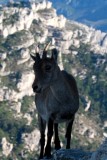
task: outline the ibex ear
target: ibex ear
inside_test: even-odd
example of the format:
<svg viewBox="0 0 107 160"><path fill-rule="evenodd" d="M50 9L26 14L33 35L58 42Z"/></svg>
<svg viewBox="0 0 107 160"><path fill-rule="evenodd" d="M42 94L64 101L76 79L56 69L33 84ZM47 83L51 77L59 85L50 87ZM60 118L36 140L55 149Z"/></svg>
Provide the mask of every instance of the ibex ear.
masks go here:
<svg viewBox="0 0 107 160"><path fill-rule="evenodd" d="M35 51L36 55L37 56L35 56L31 54L30 53L31 58L35 61L39 61L40 60L39 49L39 45L37 46L36 47Z"/></svg>
<svg viewBox="0 0 107 160"><path fill-rule="evenodd" d="M56 61L57 61L58 53L57 49L55 48L53 49L52 50L52 58Z"/></svg>
<svg viewBox="0 0 107 160"><path fill-rule="evenodd" d="M40 60L40 56L39 53L36 53L36 56L35 56L31 54L30 53L31 58L35 61L39 61Z"/></svg>
<svg viewBox="0 0 107 160"><path fill-rule="evenodd" d="M35 56L31 54L30 53L31 58L35 61L36 61L36 56Z"/></svg>

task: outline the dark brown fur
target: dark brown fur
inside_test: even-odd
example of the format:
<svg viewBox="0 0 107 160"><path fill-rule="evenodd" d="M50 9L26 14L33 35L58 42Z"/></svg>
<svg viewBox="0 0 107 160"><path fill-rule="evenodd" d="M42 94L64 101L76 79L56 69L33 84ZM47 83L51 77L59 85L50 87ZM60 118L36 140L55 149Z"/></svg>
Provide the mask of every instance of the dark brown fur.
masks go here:
<svg viewBox="0 0 107 160"><path fill-rule="evenodd" d="M41 134L40 143L41 147L39 160L40 159L44 157L42 156L50 157L51 155L51 141L53 133L53 129L54 127L55 137L55 149L57 149L61 148L58 133L58 123L62 122L66 122L67 123L66 136L67 140L66 149L70 148L70 143L72 127L75 115L79 107L79 96L77 88L76 82L73 76L69 74L65 71L61 71L57 63L57 50L53 48L52 52L52 56L48 59L46 55L47 53L45 50L41 59L38 52L35 58L32 54L31 56L35 62L33 67L35 74L35 79L33 84L32 86L35 93L36 91L35 100L36 106L38 111L39 119L40 134ZM45 138L45 133L46 123L48 128L47 137L47 143L44 152Z"/></svg>

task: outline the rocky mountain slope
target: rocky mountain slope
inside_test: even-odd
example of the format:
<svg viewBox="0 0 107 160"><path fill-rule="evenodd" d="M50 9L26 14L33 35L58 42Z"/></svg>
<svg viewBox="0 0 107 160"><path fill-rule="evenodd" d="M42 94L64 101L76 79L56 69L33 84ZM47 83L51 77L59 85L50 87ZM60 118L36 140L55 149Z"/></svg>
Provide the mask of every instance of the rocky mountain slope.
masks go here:
<svg viewBox="0 0 107 160"><path fill-rule="evenodd" d="M106 160L107 158L107 140L105 140L101 146L96 150L98 151L92 152L85 152L82 150L81 150L73 149L75 150L71 149L73 150L69 149L67 150L61 149L55 152L54 153L52 156L53 157L49 160L66 160L64 159L69 160Z"/></svg>
<svg viewBox="0 0 107 160"><path fill-rule="evenodd" d="M16 3L0 8L0 141L1 145L0 154L0 159L17 159L19 160L26 159L30 160L37 156L38 152L39 134L37 120L37 114L34 102L34 94L31 86L34 78L34 74L32 68L33 63L30 57L30 53L35 53L35 45L40 44L41 52L46 43L51 40L53 48L55 46L59 51L59 58L58 62L61 68L66 70L74 75L77 81L80 97L80 109L76 117L76 118L72 135L72 147L87 150L95 150L99 145L104 137L107 137L107 121L106 117L107 111L106 107L107 101L106 94L107 96L107 83L106 79L107 71L107 34L76 22L67 20L63 15L57 16L56 11L52 6L51 2L44 1L36 2L28 3ZM62 146L63 148L65 143L64 138L64 125L61 125L60 130L60 135L62 142Z"/></svg>
<svg viewBox="0 0 107 160"><path fill-rule="evenodd" d="M61 0L53 1L55 0L50 0L53 4L53 5L57 10L58 14L62 14L68 18L69 19L77 21L89 25L87 26L92 26L97 29L99 29L103 31L107 32L107 22L106 18L107 12L106 7L107 9L107 1L105 0L84 0L86 1L78 0Z"/></svg>

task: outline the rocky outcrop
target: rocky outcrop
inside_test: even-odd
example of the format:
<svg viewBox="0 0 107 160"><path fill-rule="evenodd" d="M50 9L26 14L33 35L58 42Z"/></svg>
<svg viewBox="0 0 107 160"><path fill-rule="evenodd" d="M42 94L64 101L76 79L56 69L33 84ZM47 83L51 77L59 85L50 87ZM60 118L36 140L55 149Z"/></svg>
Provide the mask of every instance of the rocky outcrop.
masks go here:
<svg viewBox="0 0 107 160"><path fill-rule="evenodd" d="M97 32L95 29L87 27L87 26L73 21L69 21L63 16L57 16L55 9L52 8L52 3L45 0L40 1L36 2L32 2L30 8L25 7L21 8L13 7L8 8L6 6L1 14L1 19L0 23L2 27L1 28L1 33L5 38L9 35L13 34L19 31L25 30L28 31L31 27L34 20L35 20L40 23L41 22L44 29L44 30L48 28L48 27L52 27L51 30L52 33L53 28L60 28L61 38L58 35L58 38L60 38L61 45L59 46L62 47L62 51L68 52L67 51L71 44L77 47L81 46L80 45L80 42L89 43L93 44L92 45L92 50L93 50L97 53L102 53L102 54L106 52L107 42L107 37L106 33L104 33L98 30ZM43 43L44 43L46 39L47 36L49 36L50 29L48 33L43 36L37 41ZM34 41L32 38L29 42L22 45L28 46L32 45L34 42ZM57 39L56 35L51 35L56 39Z"/></svg>
<svg viewBox="0 0 107 160"><path fill-rule="evenodd" d="M24 72L22 75L20 80L18 84L17 83L17 88L19 91L19 93L17 95L17 99L22 99L22 97L26 96L24 95L29 95L29 96L33 95L32 85L34 78L34 74L31 72Z"/></svg>
<svg viewBox="0 0 107 160"><path fill-rule="evenodd" d="M25 145L25 149L29 152L36 151L38 150L39 139L38 136L39 138L39 133L38 129L36 129L30 133L24 133L22 136L22 140L23 140Z"/></svg>
<svg viewBox="0 0 107 160"><path fill-rule="evenodd" d="M7 158L11 152L13 148L13 144L9 143L6 138L7 137L3 137L2 140L1 145L2 143L2 154L6 156Z"/></svg>
<svg viewBox="0 0 107 160"><path fill-rule="evenodd" d="M98 149L96 152L94 152L89 160L107 160L107 138L103 143Z"/></svg>
<svg viewBox="0 0 107 160"><path fill-rule="evenodd" d="M84 152L83 150L79 150L73 149L75 150L71 149L65 150L66 149L62 149L58 151L53 154L53 160L89 160L90 156L91 158L91 153Z"/></svg>
<svg viewBox="0 0 107 160"><path fill-rule="evenodd" d="M107 140L105 140L102 145L101 145L97 151L93 152L86 152L80 149L81 150L77 149L71 149L65 150L67 149L61 149L57 151L55 151L50 159L48 159L49 160L107 160ZM46 160L47 160L47 159L47 158L43 158Z"/></svg>

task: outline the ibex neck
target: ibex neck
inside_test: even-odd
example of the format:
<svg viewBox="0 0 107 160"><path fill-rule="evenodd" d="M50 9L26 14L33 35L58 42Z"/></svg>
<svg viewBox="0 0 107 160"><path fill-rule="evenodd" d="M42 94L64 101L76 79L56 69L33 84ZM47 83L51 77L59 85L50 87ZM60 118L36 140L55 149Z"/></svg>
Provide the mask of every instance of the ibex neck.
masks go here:
<svg viewBox="0 0 107 160"><path fill-rule="evenodd" d="M55 84L54 82L50 87L51 90L53 95L57 100L58 101L61 103L65 102L70 100L71 102L71 93L69 85L66 81L62 73L60 73L58 78L56 82L55 80Z"/></svg>

